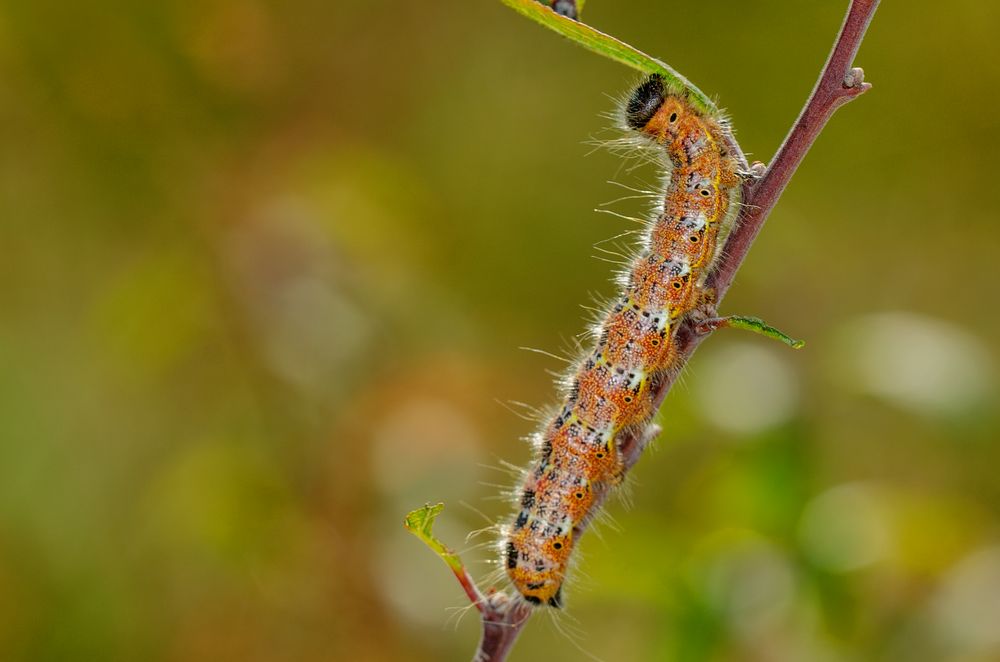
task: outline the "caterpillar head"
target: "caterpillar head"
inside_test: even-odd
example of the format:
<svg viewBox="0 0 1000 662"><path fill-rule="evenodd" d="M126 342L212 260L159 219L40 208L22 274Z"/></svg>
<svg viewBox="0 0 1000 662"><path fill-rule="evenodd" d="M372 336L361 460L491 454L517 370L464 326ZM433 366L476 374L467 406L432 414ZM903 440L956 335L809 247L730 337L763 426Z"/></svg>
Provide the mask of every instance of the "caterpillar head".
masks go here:
<svg viewBox="0 0 1000 662"><path fill-rule="evenodd" d="M691 108L681 95L670 93L666 90L664 80L659 74L653 74L636 88L625 107L625 120L628 127L660 143L671 142L679 136L690 131L689 121L692 115ZM697 156L704 147L694 140L690 146L693 156Z"/></svg>
<svg viewBox="0 0 1000 662"><path fill-rule="evenodd" d="M630 128L641 131L653 117L664 101L665 97L664 80L659 74L653 74L640 84L633 92L625 108L625 117L626 123Z"/></svg>

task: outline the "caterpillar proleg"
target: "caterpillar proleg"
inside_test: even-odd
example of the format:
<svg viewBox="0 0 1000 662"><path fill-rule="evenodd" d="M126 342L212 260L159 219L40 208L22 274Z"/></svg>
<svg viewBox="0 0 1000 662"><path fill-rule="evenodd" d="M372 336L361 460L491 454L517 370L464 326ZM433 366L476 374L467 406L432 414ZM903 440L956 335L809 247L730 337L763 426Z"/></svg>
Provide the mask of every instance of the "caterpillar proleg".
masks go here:
<svg viewBox="0 0 1000 662"><path fill-rule="evenodd" d="M571 368L559 413L537 433L537 454L520 487L518 509L513 521L502 530L501 551L507 575L522 598L532 605L562 606L562 585L575 544L574 530L593 518L599 491L622 482L623 466L617 439L624 430L645 429L654 413L654 388L673 360L676 330L681 321L704 301L703 281L716 255L721 229L733 219L739 206L740 165L729 146L729 129L723 117L690 100L684 90L670 90L664 78L654 73L635 89L623 109L624 124L657 149L666 172L661 204L654 219L648 223L639 254L623 275L624 290L600 323L595 344L580 363Z"/></svg>

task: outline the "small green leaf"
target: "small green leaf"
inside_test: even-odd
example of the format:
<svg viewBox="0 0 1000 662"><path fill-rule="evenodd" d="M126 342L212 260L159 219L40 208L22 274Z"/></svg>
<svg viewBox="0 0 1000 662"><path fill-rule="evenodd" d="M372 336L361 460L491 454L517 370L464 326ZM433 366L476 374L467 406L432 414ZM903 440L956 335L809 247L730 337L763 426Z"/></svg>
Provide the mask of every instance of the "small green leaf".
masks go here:
<svg viewBox="0 0 1000 662"><path fill-rule="evenodd" d="M805 345L805 341L793 339L784 333L774 327L767 324L762 320L756 317L730 316L725 319L725 325L731 327L751 331L779 341L794 349L800 349Z"/></svg>
<svg viewBox="0 0 1000 662"><path fill-rule="evenodd" d="M519 13L588 49L615 61L647 74L657 73L664 77L668 90L672 93L685 93L692 105L702 112L713 114L719 112L713 101L684 77L664 63L615 38L582 23L557 14L550 7L535 0L500 0ZM583 2L578 2L578 11L582 9Z"/></svg>
<svg viewBox="0 0 1000 662"><path fill-rule="evenodd" d="M405 517L404 524L406 529L421 540L433 551L449 565L453 572L460 575L463 571L464 567L459 557L455 553L433 536L433 523L444 508L443 502L433 505L428 504L411 512Z"/></svg>

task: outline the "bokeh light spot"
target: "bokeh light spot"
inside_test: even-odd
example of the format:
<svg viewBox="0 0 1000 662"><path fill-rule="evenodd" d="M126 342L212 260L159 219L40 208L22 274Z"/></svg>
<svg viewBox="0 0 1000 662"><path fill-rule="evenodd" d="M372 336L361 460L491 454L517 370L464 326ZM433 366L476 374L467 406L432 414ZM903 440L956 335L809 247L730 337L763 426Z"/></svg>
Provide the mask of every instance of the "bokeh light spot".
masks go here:
<svg viewBox="0 0 1000 662"><path fill-rule="evenodd" d="M697 368L693 376L693 389L696 402L704 418L721 428L735 433L750 434L781 424L792 416L797 405L796 378L786 361L775 352L756 343L741 343L726 344L697 362Z"/></svg>
<svg viewBox="0 0 1000 662"><path fill-rule="evenodd" d="M891 532L885 507L877 490L865 484L846 484L831 489L814 498L805 508L799 530L801 543L808 556L819 566L834 572L848 572L868 566L884 558L891 550Z"/></svg>
<svg viewBox="0 0 1000 662"><path fill-rule="evenodd" d="M910 312L885 312L859 318L847 326L841 334L841 354L837 362L845 371L844 376L859 389L885 399L916 413L959 414L981 403L989 391L993 380L992 360L982 342L956 324Z"/></svg>

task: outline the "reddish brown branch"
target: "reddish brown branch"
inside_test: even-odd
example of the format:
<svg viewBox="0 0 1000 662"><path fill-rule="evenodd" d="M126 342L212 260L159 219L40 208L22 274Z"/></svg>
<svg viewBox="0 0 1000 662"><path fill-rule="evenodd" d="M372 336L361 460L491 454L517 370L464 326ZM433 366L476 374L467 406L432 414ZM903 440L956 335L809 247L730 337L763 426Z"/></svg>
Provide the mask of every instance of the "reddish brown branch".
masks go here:
<svg viewBox="0 0 1000 662"><path fill-rule="evenodd" d="M722 300L766 219L806 154L836 109L871 88L863 79L863 71L851 65L880 0L852 0L838 38L810 97L769 167L758 177L749 178L742 187L743 210L723 249L719 262L707 280L706 287L714 291L716 304ZM499 593L492 593L484 599L467 575L458 579L482 614L483 634L474 662L503 662L531 614L530 609L520 601ZM706 335L695 332L693 323L688 322L677 331L678 356L669 374L654 394L655 409L661 405L677 376ZM618 440L626 471L632 468L659 429L654 425L647 430L624 433ZM597 506L608 496L606 489L597 495ZM588 525L585 521L573 533L578 537Z"/></svg>
<svg viewBox="0 0 1000 662"><path fill-rule="evenodd" d="M473 606L477 608L481 614L486 615L486 599L481 592L468 572L464 565L459 568L452 568L453 572Z"/></svg>
<svg viewBox="0 0 1000 662"><path fill-rule="evenodd" d="M531 607L522 601L509 598L506 594L499 592L492 592L481 606L483 632L479 646L472 662L502 662L506 658L531 615Z"/></svg>

